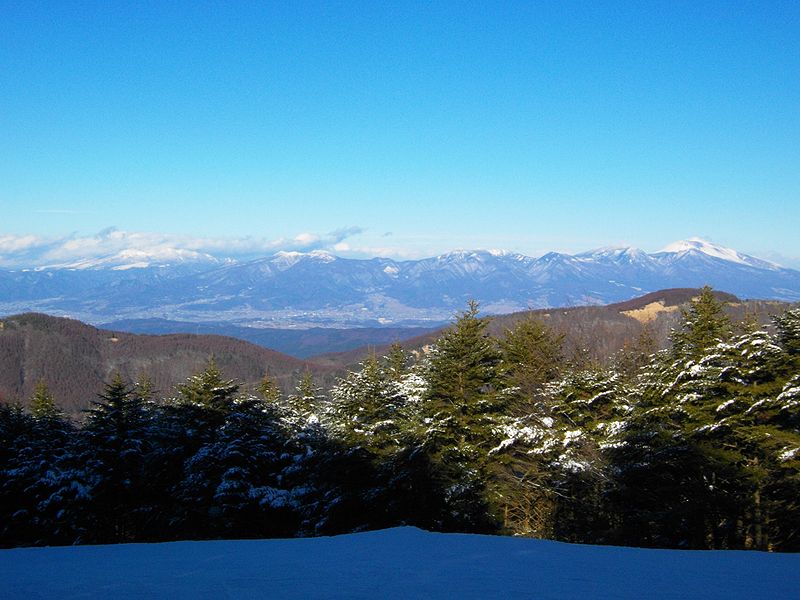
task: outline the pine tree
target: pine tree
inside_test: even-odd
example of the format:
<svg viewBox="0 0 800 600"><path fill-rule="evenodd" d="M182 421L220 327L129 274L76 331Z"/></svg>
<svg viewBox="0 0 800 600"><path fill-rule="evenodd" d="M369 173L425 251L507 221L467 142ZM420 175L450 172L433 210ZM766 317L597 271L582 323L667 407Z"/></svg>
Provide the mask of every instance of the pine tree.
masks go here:
<svg viewBox="0 0 800 600"><path fill-rule="evenodd" d="M715 335L702 352L692 356L667 356L642 378L641 397L632 413L624 438L615 455L619 500L617 507L621 523L617 542L646 545L703 548L767 548L790 543L786 527L792 528L785 491L796 487L794 448L800 452L800 423L791 419L790 399L787 403L788 354L767 332L755 330L723 343Z"/></svg>
<svg viewBox="0 0 800 600"><path fill-rule="evenodd" d="M391 345L390 351L385 359L388 377L393 381L400 381L408 371L408 365L409 359L408 354L399 343L396 342Z"/></svg>
<svg viewBox="0 0 800 600"><path fill-rule="evenodd" d="M180 502L177 525L182 535L188 537L239 538L285 536L294 535L298 526L298 515L294 507L285 475L292 451L280 422L279 406L253 396L239 396L224 416L224 420L184 462L181 481L177 484L175 492Z"/></svg>
<svg viewBox="0 0 800 600"><path fill-rule="evenodd" d="M796 308L785 311L782 315L778 316L773 319L778 333L777 338L779 343L783 347L787 354L793 357L800 357L800 308Z"/></svg>
<svg viewBox="0 0 800 600"><path fill-rule="evenodd" d="M564 336L555 334L537 318L530 316L517 324L514 329L506 330L505 338L499 342L503 357L502 369L508 378L508 385L516 387L521 398L530 398L547 382L556 379L563 366L562 344Z"/></svg>
<svg viewBox="0 0 800 600"><path fill-rule="evenodd" d="M478 303L470 301L467 310L459 315L454 325L440 337L430 357L426 373L428 387L421 408L423 419L422 441L424 450L430 458L437 484L442 491L442 500L447 507L447 513L440 515L440 528L473 531L494 531L497 527L497 516L490 506L497 496L490 488L489 452L497 440L497 420L506 403L506 399L501 392L503 384L499 368L501 355L494 342L486 333L487 320L478 316Z"/></svg>
<svg viewBox="0 0 800 600"><path fill-rule="evenodd" d="M209 410L224 413L230 409L233 401L239 391L239 385L231 380L225 380L214 359L212 357L203 371L189 378L187 382L178 386L179 398L181 402L209 409Z"/></svg>
<svg viewBox="0 0 800 600"><path fill-rule="evenodd" d="M128 541L137 538L138 520L133 507L138 506L139 500L135 492L140 492L144 486L146 461L151 444L148 431L149 420L142 400L117 372L90 408L84 432L89 443L87 461L94 480L91 493L98 523L94 533L93 541L102 543Z"/></svg>
<svg viewBox="0 0 800 600"><path fill-rule="evenodd" d="M276 404L280 403L281 399L281 390L275 382L270 376L269 373L265 373L258 386L257 387L257 391L266 402Z"/></svg>
<svg viewBox="0 0 800 600"><path fill-rule="evenodd" d="M54 420L63 418L63 413L57 406L54 398L44 380L39 380L36 385L33 395L30 401L30 408L32 416L37 419L46 420Z"/></svg>
<svg viewBox="0 0 800 600"><path fill-rule="evenodd" d="M297 384L294 393L288 396L286 403L291 413L295 415L295 419L301 427L310 420L315 422L319 421L318 413L324 400L324 396L319 388L314 381L313 376L310 371L306 370Z"/></svg>
<svg viewBox="0 0 800 600"><path fill-rule="evenodd" d="M150 402L154 401L156 394L155 386L151 378L146 374L142 373L134 383L134 393L144 402Z"/></svg>
<svg viewBox="0 0 800 600"><path fill-rule="evenodd" d="M634 381L642 368L646 367L651 361L653 356L657 350L657 344L652 329L649 324L646 324L633 343L626 343L624 347L613 358L613 364L615 371L628 381Z"/></svg>
<svg viewBox="0 0 800 600"><path fill-rule="evenodd" d="M682 309L683 323L681 331L673 333L673 350L678 356L696 360L704 355L705 351L717 344L730 339L732 332L730 320L723 311L723 304L716 299L710 286L705 286L698 297L692 300L688 309Z"/></svg>

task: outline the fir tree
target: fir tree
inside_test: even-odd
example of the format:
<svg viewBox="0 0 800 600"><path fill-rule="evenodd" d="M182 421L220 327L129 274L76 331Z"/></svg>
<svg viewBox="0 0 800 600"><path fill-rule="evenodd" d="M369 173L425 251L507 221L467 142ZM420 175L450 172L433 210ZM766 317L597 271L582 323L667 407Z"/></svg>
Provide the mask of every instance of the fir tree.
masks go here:
<svg viewBox="0 0 800 600"><path fill-rule="evenodd" d="M543 384L556 378L563 366L562 345L564 336L555 334L536 317L528 317L517 324L514 329L507 330L504 339L499 343L503 356L502 368L508 379L508 385L516 387L521 398L529 398L539 390Z"/></svg>
<svg viewBox="0 0 800 600"><path fill-rule="evenodd" d="M423 446L431 461L447 512L441 515L441 528L474 531L494 531L497 526L497 517L489 506L496 496L489 488L488 452L495 445L497 418L507 402L501 391L503 386L499 368L501 355L494 342L486 333L487 320L478 316L478 304L471 300L467 310L459 315L454 325L440 337L430 357L426 373L428 386L422 406L423 424Z"/></svg>
<svg viewBox="0 0 800 600"><path fill-rule="evenodd" d="M90 409L84 431L90 446L87 461L93 480L91 492L98 524L94 531L94 541L108 543L136 539L140 525L137 510L141 505L138 493L144 493L146 486L146 465L152 442L149 433L149 417L141 397L136 394L133 387L123 380L120 374L116 373Z"/></svg>
<svg viewBox="0 0 800 600"><path fill-rule="evenodd" d="M276 404L280 403L281 399L281 390L275 382L270 376L269 373L265 373L265 374L257 386L257 391L263 399L269 403Z"/></svg>
<svg viewBox="0 0 800 600"><path fill-rule="evenodd" d="M54 398L44 380L37 381L37 383L32 397L30 401L30 408L32 416L37 419L46 420L63 419L63 413L57 406Z"/></svg>
<svg viewBox="0 0 800 600"><path fill-rule="evenodd" d="M782 315L778 316L773 319L778 333L777 338L779 343L783 347L787 354L793 357L800 357L800 308L796 308L785 311Z"/></svg>
<svg viewBox="0 0 800 600"><path fill-rule="evenodd" d="M179 400L184 403L201 407L217 412L224 413L229 410L234 399L239 390L239 385L231 380L225 380L213 357L203 371L189 378L187 382L178 386Z"/></svg>
<svg viewBox="0 0 800 600"><path fill-rule="evenodd" d="M151 402L155 400L156 392L153 382L149 376L143 373L142 372L134 384L134 393L144 402Z"/></svg>
<svg viewBox="0 0 800 600"><path fill-rule="evenodd" d="M730 320L723 311L723 304L716 299L710 286L705 286L698 297L692 300L689 307L682 310L683 321L682 330L673 333L673 350L678 356L694 360L698 359L710 348L719 343L727 340L731 337L732 331Z"/></svg>
<svg viewBox="0 0 800 600"><path fill-rule="evenodd" d="M389 353L385 359L388 378L394 381L400 381L408 371L408 365L409 359L408 354L399 343L396 342L391 345Z"/></svg>

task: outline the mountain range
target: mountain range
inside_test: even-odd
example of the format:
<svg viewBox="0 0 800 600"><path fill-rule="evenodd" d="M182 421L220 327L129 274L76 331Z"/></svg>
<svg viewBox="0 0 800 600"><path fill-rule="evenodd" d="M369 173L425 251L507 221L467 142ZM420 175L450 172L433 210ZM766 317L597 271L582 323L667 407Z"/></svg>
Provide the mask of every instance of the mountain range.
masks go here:
<svg viewBox="0 0 800 600"><path fill-rule="evenodd" d="M692 237L651 254L635 248L603 248L574 255L552 252L536 258L503 251L456 251L430 258L398 261L386 258L356 259L338 257L325 251L281 252L253 260L237 261L201 253L183 254L160 249L158 254L132 250L108 256L27 269L0 270L0 315L34 311L76 318L99 325L121 320L160 319L193 323L223 323L266 328L433 326L447 321L471 299L478 300L486 314L504 314L532 308L609 304L665 288L711 285L740 297L800 301L800 272Z"/></svg>

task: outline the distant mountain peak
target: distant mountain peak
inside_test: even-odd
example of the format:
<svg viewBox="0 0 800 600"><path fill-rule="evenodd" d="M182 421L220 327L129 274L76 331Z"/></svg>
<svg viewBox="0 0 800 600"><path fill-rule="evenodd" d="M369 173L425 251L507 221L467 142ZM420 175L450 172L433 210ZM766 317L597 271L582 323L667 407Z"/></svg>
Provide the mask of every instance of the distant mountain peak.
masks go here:
<svg viewBox="0 0 800 600"><path fill-rule="evenodd" d="M575 255L575 256L583 258L600 257L639 257L647 255L644 251L638 248L630 246L606 246Z"/></svg>
<svg viewBox="0 0 800 600"><path fill-rule="evenodd" d="M670 244L661 250L660 253L679 254L696 252L726 261L759 268L775 269L781 267L777 264L741 253L733 249L725 247L703 239L699 237L692 237L685 240L681 240Z"/></svg>
<svg viewBox="0 0 800 600"><path fill-rule="evenodd" d="M277 251L269 261L277 264L284 269L289 268L293 266L300 261L309 259L321 262L328 263L337 260L337 257L327 251L319 250L314 250L309 252L289 251Z"/></svg>
<svg viewBox="0 0 800 600"><path fill-rule="evenodd" d="M191 263L201 263L218 264L226 262L211 255L193 250L162 246L152 246L154 247L127 248L115 253L104 256L80 259L47 266L43 269L69 269L74 270L107 269L120 271L134 269L143 269L153 267L166 267Z"/></svg>
<svg viewBox="0 0 800 600"><path fill-rule="evenodd" d="M510 251L502 249L456 249L434 257L440 260L449 260L480 259L492 257L496 258L515 257L519 255Z"/></svg>

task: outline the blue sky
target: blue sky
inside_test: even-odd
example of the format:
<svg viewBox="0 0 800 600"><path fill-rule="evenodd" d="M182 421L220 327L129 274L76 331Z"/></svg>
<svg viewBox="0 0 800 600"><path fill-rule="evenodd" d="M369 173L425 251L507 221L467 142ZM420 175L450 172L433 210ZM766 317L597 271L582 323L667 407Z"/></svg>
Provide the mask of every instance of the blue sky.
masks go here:
<svg viewBox="0 0 800 600"><path fill-rule="evenodd" d="M697 236L794 265L800 249L800 2L717 2L330 3L0 2L0 236L10 239L92 235L106 228L223 240L263 240L265 248L309 238L354 255L424 256L454 248L503 248L535 255L548 250L579 251L603 245L629 244L653 251L677 239Z"/></svg>

